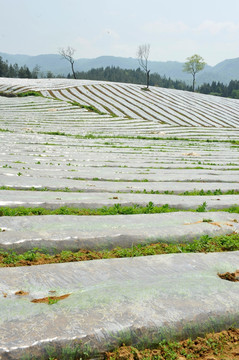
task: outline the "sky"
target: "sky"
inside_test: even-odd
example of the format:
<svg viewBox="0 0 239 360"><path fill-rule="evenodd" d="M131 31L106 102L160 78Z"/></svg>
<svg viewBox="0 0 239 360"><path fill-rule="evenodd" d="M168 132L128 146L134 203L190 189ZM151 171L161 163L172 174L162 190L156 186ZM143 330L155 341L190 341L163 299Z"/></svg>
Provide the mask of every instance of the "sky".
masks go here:
<svg viewBox="0 0 239 360"><path fill-rule="evenodd" d="M70 46L75 49L74 58L93 58L106 55L136 58L137 48L143 44L150 44L150 51L149 60L158 61L176 61L185 62L186 58L198 53L210 65L214 65L226 59L239 58L239 0L0 0L0 52L12 54L19 54L34 55L59 53L59 49Z"/></svg>

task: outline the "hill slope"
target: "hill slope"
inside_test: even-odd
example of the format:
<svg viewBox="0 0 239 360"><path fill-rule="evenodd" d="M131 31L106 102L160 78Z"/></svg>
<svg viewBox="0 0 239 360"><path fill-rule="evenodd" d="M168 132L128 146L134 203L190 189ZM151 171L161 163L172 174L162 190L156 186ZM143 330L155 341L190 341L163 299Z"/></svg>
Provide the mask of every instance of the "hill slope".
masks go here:
<svg viewBox="0 0 239 360"><path fill-rule="evenodd" d="M68 62L60 57L58 54L48 54L35 56L21 55L12 55L0 52L0 56L5 60L12 64L17 63L21 66L27 65L31 71L38 64L41 72L45 73L49 70L53 72L56 76L60 74L66 76L70 71L70 67ZM203 71L197 75L197 84L199 85L204 82L219 81L224 83L228 83L233 79L239 79L239 58L229 59L222 62L213 67L207 65ZM97 58L91 59L84 58L75 60L75 71L87 71L93 68L97 68L111 66L119 67L123 69L137 69L139 66L138 60L133 58L128 58L109 56L102 56ZM187 82L191 82L191 75L183 72L182 69L183 63L175 61L159 62L161 61L149 61L149 67L152 73L155 72L163 76L169 77L174 80L183 80Z"/></svg>
<svg viewBox="0 0 239 360"><path fill-rule="evenodd" d="M239 124L239 102L238 100L206 95L178 90L152 87L147 91L139 85L98 81L57 79L16 79L0 78L0 91L8 93L19 93L34 90L40 91L44 97L56 99L77 104L88 109L95 109L98 113L110 115L117 117L131 119L139 119L156 122L163 125L175 126L198 127L216 127L220 128L231 127L236 128Z"/></svg>

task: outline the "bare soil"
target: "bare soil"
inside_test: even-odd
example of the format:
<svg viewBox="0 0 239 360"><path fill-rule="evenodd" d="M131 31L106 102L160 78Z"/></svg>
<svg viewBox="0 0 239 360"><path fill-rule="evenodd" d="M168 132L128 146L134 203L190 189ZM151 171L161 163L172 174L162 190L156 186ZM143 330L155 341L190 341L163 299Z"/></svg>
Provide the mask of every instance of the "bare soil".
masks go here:
<svg viewBox="0 0 239 360"><path fill-rule="evenodd" d="M29 294L29 292L26 292L22 290L20 290L16 292L15 291L15 295L21 296L25 296Z"/></svg>
<svg viewBox="0 0 239 360"><path fill-rule="evenodd" d="M63 294L65 295L57 296L52 296L36 299L31 300L31 302L36 303L42 303L51 304L51 302L59 302L57 301L62 300L70 296L70 294Z"/></svg>
<svg viewBox="0 0 239 360"><path fill-rule="evenodd" d="M216 333L207 334L205 338L198 337L194 340L189 339L176 343L166 343L154 349L147 349L140 351L133 347L129 346L123 346L119 348L114 352L107 352L105 355L105 359L110 360L186 360L190 359L211 360L232 360L239 359L239 329L229 329L229 330Z"/></svg>
<svg viewBox="0 0 239 360"><path fill-rule="evenodd" d="M236 270L236 271L232 273L228 272L220 274L218 272L218 276L222 279L234 282L238 282L239 280L239 270Z"/></svg>

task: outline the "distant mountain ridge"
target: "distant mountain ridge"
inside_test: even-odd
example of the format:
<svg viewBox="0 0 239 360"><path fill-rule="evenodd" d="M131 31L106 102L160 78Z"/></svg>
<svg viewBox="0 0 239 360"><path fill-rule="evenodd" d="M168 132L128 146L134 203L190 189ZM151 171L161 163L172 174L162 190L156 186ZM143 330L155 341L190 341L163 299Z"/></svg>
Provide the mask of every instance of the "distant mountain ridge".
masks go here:
<svg viewBox="0 0 239 360"><path fill-rule="evenodd" d="M14 55L0 52L2 59L10 64L16 63L20 66L26 65L31 71L36 65L40 65L40 72L46 74L47 71L51 71L55 75L66 75L71 72L70 65L66 60L62 59L59 54L46 54L34 56L26 55ZM206 65L204 70L197 74L197 85L200 85L205 82L211 83L213 81L219 81L228 84L232 80L239 80L239 58L225 60L214 66ZM87 71L93 68L97 68L111 66L119 67L123 69L136 69L140 67L137 59L111 56L101 56L93 59L82 58L75 60L75 71ZM175 61L169 61L165 62L157 61L149 61L149 68L153 74L155 72L162 76L169 77L173 80L182 80L188 83L191 83L191 75L182 71L183 63Z"/></svg>

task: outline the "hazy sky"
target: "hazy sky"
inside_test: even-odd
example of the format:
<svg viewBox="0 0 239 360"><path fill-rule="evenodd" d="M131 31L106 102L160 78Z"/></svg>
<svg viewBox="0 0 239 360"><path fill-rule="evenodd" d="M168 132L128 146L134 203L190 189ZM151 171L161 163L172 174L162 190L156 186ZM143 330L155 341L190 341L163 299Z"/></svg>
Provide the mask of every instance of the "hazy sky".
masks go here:
<svg viewBox="0 0 239 360"><path fill-rule="evenodd" d="M187 57L196 53L202 56L209 65L214 65L222 60L239 57L239 0L83 0L0 0L0 52L6 52L12 54L21 54L36 55L50 53L58 53L59 48L69 45L75 49L75 58L91 58L106 55L129 57L136 57L137 47L141 44L147 43L151 44L150 60L164 61L173 60L184 62Z"/></svg>

